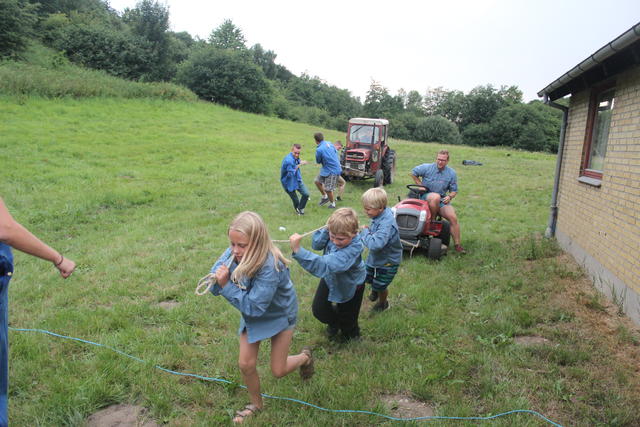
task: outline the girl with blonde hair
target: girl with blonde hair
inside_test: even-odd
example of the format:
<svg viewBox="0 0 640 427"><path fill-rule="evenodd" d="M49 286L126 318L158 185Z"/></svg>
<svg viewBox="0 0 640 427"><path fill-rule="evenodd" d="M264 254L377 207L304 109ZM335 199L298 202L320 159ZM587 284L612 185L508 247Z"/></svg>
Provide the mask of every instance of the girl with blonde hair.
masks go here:
<svg viewBox="0 0 640 427"><path fill-rule="evenodd" d="M287 265L290 261L286 259L270 239L266 225L260 216L254 212L246 211L235 216L228 229L229 247L216 262L211 269L216 278L216 283L210 291L215 295L221 295L242 313L239 331L239 367L250 397L250 403L236 413L233 423L241 423L247 418L262 410L263 404L257 367L258 353L261 340L271 338L271 371L275 377L280 378L299 368L301 377L308 380L313 374L313 356L309 347L304 347L301 353L296 355L288 355L297 318L297 299Z"/></svg>

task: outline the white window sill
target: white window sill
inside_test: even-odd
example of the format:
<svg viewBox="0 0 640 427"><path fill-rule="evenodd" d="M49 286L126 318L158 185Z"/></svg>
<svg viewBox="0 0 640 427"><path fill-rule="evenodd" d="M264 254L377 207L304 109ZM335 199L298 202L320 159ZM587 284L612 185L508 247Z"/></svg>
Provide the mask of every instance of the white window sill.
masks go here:
<svg viewBox="0 0 640 427"><path fill-rule="evenodd" d="M578 181L585 184L597 187L601 187L602 182L601 179L592 178L590 177L583 176L579 177Z"/></svg>

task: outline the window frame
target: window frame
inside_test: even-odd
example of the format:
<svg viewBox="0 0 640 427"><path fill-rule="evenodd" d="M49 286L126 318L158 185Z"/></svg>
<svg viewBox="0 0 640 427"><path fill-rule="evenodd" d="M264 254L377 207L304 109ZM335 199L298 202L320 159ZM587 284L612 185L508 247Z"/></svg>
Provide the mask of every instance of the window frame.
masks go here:
<svg viewBox="0 0 640 427"><path fill-rule="evenodd" d="M599 99L602 94L613 89L615 91L616 86L615 81L610 81L592 88L591 95L590 95L586 128L585 133L585 139L583 145L583 151L580 172L580 177L588 178L585 182L597 182L602 180L603 175L603 171L594 170L589 168L591 157L591 151L593 143L594 130L596 122L599 105ZM608 148L608 139L607 146Z"/></svg>

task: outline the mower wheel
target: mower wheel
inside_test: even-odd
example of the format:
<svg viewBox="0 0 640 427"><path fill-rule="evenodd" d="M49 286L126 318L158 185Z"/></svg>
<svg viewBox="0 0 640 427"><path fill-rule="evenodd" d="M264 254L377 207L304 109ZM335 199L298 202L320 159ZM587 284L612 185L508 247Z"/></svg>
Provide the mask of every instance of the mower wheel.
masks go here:
<svg viewBox="0 0 640 427"><path fill-rule="evenodd" d="M374 187L382 187L384 184L384 173L382 169L378 169L375 174L374 183Z"/></svg>
<svg viewBox="0 0 640 427"><path fill-rule="evenodd" d="M438 238L433 238L429 240L429 245L427 254L429 258L437 260L441 257L443 252L442 247L442 240Z"/></svg>

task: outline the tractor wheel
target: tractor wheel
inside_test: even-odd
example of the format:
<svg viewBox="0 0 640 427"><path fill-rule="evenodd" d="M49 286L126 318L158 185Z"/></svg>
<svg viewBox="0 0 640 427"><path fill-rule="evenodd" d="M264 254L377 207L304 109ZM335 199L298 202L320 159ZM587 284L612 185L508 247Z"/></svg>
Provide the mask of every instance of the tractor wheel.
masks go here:
<svg viewBox="0 0 640 427"><path fill-rule="evenodd" d="M438 238L443 242L441 243L445 245L448 247L450 243L450 224L447 220L442 220L442 228L441 232L438 236Z"/></svg>
<svg viewBox="0 0 640 427"><path fill-rule="evenodd" d="M384 173L382 169L378 169L375 174L374 181L374 187L382 187L384 184Z"/></svg>
<svg viewBox="0 0 640 427"><path fill-rule="evenodd" d="M438 238L432 238L429 242L429 246L427 255L431 259L435 259L435 260L439 259L442 255L442 240Z"/></svg>
<svg viewBox="0 0 640 427"><path fill-rule="evenodd" d="M396 167L395 151L388 148L386 155L383 160L384 182L385 185L389 185L393 183Z"/></svg>

